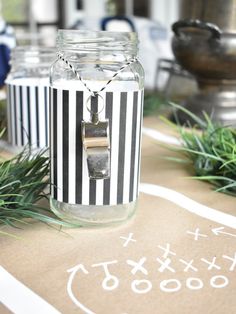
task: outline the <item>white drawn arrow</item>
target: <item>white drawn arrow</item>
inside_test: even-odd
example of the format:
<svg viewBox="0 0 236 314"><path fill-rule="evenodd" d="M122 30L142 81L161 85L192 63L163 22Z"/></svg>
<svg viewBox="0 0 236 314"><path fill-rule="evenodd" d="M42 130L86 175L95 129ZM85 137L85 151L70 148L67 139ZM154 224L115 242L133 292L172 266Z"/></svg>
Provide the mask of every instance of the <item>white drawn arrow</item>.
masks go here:
<svg viewBox="0 0 236 314"><path fill-rule="evenodd" d="M83 305L74 295L72 289L72 284L75 276L78 271L81 270L85 274L89 274L89 273L82 264L79 264L74 267L70 269L67 270L68 273L70 273L69 279L67 285L67 291L71 299L80 309L84 311L84 313L89 314L95 314L95 313Z"/></svg>
<svg viewBox="0 0 236 314"><path fill-rule="evenodd" d="M140 183L140 191L147 194L163 198L185 209L190 212L215 222L222 224L231 228L236 229L236 217L232 215L224 213L218 210L208 207L197 202L176 191L162 186L145 183Z"/></svg>
<svg viewBox="0 0 236 314"><path fill-rule="evenodd" d="M224 230L224 227L216 227L218 228L213 228L212 231L215 235L220 235L221 234L228 235L234 237L236 237L236 234L232 234L221 230Z"/></svg>

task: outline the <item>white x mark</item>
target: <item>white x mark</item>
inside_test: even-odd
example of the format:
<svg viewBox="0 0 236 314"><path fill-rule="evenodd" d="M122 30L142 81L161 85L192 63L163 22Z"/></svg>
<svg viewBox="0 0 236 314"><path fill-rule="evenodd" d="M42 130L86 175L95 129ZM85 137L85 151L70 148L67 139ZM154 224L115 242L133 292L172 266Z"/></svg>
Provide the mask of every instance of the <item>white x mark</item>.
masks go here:
<svg viewBox="0 0 236 314"><path fill-rule="evenodd" d="M127 260L127 264L134 267L133 268L131 271L131 272L133 275L137 273L139 271L140 271L146 275L148 275L148 271L143 267L144 262L146 261L146 257L144 257L140 259L138 263L131 260Z"/></svg>
<svg viewBox="0 0 236 314"><path fill-rule="evenodd" d="M170 249L170 245L168 242L166 245L166 248L159 245L157 246L164 251L164 254L162 256L163 258L167 258L169 254L172 255L174 255L175 257L176 253L172 252Z"/></svg>
<svg viewBox="0 0 236 314"><path fill-rule="evenodd" d="M218 269L219 271L221 268L221 267L215 264L216 258L217 257L213 257L212 261L211 262L206 260L207 259L201 258L202 261L209 265L208 268L208 270L210 270L214 268Z"/></svg>
<svg viewBox="0 0 236 314"><path fill-rule="evenodd" d="M158 258L156 259L161 265L158 270L161 272L162 272L166 269L167 269L172 272L176 272L175 271L172 267L169 266L171 262L171 260L172 259L168 258L163 261L160 259Z"/></svg>
<svg viewBox="0 0 236 314"><path fill-rule="evenodd" d="M184 272L188 272L189 268L190 269L196 272L198 271L198 269L192 265L194 261L195 260L192 260L188 262L182 259L180 259L178 260L187 266L184 268Z"/></svg>
<svg viewBox="0 0 236 314"><path fill-rule="evenodd" d="M207 236L208 235L202 234L198 231L201 229L197 228L196 228L195 232L189 231L186 232L189 234L195 235L194 236L194 240L196 240L196 242L199 238L200 237L209 237Z"/></svg>
<svg viewBox="0 0 236 314"><path fill-rule="evenodd" d="M233 262L229 270L232 271L233 271L236 265L236 253L235 253L233 258L230 257L226 255L223 255L223 258L230 260Z"/></svg>
<svg viewBox="0 0 236 314"><path fill-rule="evenodd" d="M123 243L123 247L127 247L130 241L131 242L136 242L136 240L131 237L133 237L133 233L129 233L128 237L126 237L120 236L121 239L125 240L124 245Z"/></svg>

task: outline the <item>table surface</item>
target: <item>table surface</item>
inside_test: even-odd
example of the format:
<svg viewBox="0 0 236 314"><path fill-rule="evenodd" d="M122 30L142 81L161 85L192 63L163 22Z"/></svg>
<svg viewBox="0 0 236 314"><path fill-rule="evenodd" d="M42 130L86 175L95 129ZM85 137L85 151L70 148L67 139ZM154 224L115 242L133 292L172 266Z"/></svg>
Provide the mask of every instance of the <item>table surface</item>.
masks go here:
<svg viewBox="0 0 236 314"><path fill-rule="evenodd" d="M48 310L44 310L35 302L35 313L89 313L110 314L197 313L235 313L236 303L236 281L235 277L236 267L236 228L235 219L236 213L235 198L215 192L210 184L188 178L193 174L190 167L184 164L178 164L165 159L166 156L176 156L175 152L170 151L156 140L144 134L142 145L141 182L151 184L152 186L142 184L140 196L137 212L134 218L120 226L96 229L72 229L62 232L40 223L35 223L25 226L23 230L14 230L4 227L3 231L11 231L22 239L18 240L8 237L0 237L1 252L0 257L0 301L12 308L19 303L24 307L30 299L32 291L43 299L48 302ZM160 123L156 117L144 118L144 126L169 134L171 131ZM12 286L7 284L8 277L21 292L14 293ZM11 313L2 303L0 313ZM205 219L206 214L211 219ZM4 273L6 278L2 281Z"/></svg>

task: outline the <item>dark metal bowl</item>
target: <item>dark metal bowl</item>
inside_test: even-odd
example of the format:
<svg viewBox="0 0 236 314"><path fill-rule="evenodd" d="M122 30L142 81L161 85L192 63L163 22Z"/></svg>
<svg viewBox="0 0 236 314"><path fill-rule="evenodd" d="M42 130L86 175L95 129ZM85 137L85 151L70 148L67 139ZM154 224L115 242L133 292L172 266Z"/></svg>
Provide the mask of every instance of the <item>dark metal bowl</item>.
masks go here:
<svg viewBox="0 0 236 314"><path fill-rule="evenodd" d="M172 48L176 58L181 65L198 78L207 79L236 79L236 34L232 33L223 33L215 24L207 23L197 20L182 20L173 24L172 28L175 34L172 41Z"/></svg>

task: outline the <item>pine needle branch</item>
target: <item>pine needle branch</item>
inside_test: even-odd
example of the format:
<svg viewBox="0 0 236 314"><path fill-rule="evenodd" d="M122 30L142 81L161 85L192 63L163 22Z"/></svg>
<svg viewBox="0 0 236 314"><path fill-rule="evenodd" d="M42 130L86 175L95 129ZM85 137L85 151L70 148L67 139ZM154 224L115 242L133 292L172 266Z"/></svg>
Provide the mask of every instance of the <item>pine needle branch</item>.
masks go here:
<svg viewBox="0 0 236 314"><path fill-rule="evenodd" d="M64 222L59 219L47 208L37 205L38 202L44 199L48 199L48 195L45 193L45 189L48 188L49 182L48 175L49 177L49 159L44 156L45 150L43 150L35 155L32 156L29 149L25 148L23 152L19 154L15 157L9 160L2 161L0 164L0 225L5 225L19 228L18 223L27 223L28 220L35 220L50 224L55 224L61 226L71 227L71 224ZM0 234L8 235L8 233L0 230Z"/></svg>
<svg viewBox="0 0 236 314"><path fill-rule="evenodd" d="M177 129L181 138L183 143L182 147L175 147L174 150L179 152L184 158L172 158L175 162L184 161L191 163L195 173L197 178L209 182L216 187L216 191L217 191L236 196L236 130L233 128L228 126L226 127L212 121L210 117L205 112L202 119L197 116L183 107L173 103L169 104L176 110L184 112L195 124L189 124L188 127L178 125ZM198 131L200 127L201 132Z"/></svg>

